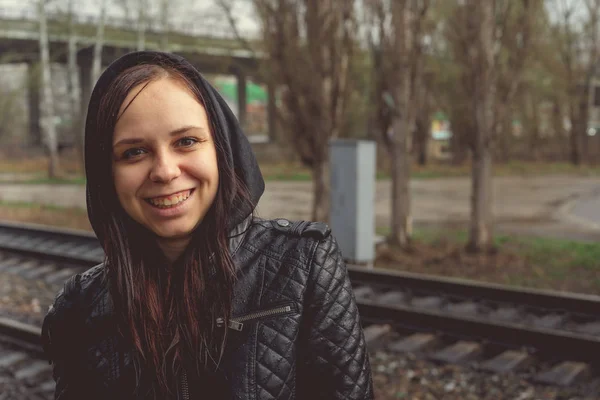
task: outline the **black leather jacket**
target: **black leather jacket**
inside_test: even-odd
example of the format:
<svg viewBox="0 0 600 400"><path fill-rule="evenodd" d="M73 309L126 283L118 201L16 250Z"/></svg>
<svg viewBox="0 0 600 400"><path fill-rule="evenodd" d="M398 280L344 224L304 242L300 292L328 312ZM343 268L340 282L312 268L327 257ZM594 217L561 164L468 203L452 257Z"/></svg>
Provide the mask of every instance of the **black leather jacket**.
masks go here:
<svg viewBox="0 0 600 400"><path fill-rule="evenodd" d="M335 239L325 224L279 220L248 219L235 229L245 233L230 240L230 250L239 269L234 298L231 332L221 366L233 399L311 399L373 399L373 391L368 355L351 285ZM133 399L129 391L135 384L131 361L131 349L125 346L113 326L110 298L103 277L103 264L69 281L58 295L44 322L43 343L49 358L54 362L54 376L57 383L56 399ZM181 399L187 398L183 390L177 395ZM181 389L187 378L183 375ZM211 393L209 387L203 394Z"/></svg>

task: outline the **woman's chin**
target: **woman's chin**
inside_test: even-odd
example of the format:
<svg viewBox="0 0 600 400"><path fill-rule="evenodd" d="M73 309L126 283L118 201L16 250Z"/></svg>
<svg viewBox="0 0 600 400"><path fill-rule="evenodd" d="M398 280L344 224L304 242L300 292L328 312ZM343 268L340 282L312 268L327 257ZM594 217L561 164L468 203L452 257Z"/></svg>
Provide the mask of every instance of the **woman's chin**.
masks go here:
<svg viewBox="0 0 600 400"><path fill-rule="evenodd" d="M168 241L173 241L186 240L190 238L193 230L193 228L189 227L179 227L181 228L161 229L152 229L152 231L156 236L158 240L165 241L170 242Z"/></svg>

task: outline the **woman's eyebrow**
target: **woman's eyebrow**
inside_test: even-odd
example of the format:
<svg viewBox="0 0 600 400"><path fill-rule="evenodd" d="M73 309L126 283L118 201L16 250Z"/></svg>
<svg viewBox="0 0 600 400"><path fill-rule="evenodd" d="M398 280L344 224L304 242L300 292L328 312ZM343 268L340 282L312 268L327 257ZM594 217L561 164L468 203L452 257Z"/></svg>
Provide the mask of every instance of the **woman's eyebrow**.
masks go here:
<svg viewBox="0 0 600 400"><path fill-rule="evenodd" d="M127 139L123 139L114 144L113 147L116 147L120 145L129 144L138 144L144 142L144 139L140 138L125 138Z"/></svg>
<svg viewBox="0 0 600 400"><path fill-rule="evenodd" d="M185 133L191 130L199 130L205 133L206 129L199 126L185 126L180 128L179 128L169 132L169 136L177 136ZM144 142L144 139L140 138L126 138L119 141L112 146L116 147L120 145L131 144L138 144Z"/></svg>
<svg viewBox="0 0 600 400"><path fill-rule="evenodd" d="M185 126L174 130L169 133L170 136L176 136L187 132L191 130L200 130L204 132L205 132L205 129L199 126L193 126L189 125L191 126Z"/></svg>

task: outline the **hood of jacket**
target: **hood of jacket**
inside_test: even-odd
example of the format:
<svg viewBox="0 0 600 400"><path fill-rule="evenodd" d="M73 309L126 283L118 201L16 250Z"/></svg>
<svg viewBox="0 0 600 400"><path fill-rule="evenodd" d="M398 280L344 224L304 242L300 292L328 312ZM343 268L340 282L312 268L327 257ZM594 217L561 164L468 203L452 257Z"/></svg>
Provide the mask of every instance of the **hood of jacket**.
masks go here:
<svg viewBox="0 0 600 400"><path fill-rule="evenodd" d="M243 221L255 208L264 190L264 181L252 148L237 119L223 98L211 84L198 72L194 66L182 57L169 53L149 51L142 51L127 54L113 62L102 74L94 87L88 107L85 128L85 168L87 180L86 190L88 215L93 229L102 244L104 234L101 220L111 205L107 194L114 193L111 163L112 143L112 132L99 132L98 125L99 106L110 85L119 74L131 67L141 64L165 63L178 66L199 89L203 96L208 117L215 129L213 133L224 149L224 161L232 165L238 180L244 183L250 195L251 205L235 200L230 203L228 228L232 229Z"/></svg>

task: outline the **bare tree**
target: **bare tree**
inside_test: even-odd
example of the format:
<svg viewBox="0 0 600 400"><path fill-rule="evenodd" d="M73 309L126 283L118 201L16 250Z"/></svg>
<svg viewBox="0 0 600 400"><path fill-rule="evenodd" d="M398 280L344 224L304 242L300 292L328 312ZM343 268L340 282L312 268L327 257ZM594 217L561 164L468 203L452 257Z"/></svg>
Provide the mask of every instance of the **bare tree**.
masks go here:
<svg viewBox="0 0 600 400"><path fill-rule="evenodd" d="M125 20L135 27L136 35L136 50L139 51L145 50L146 46L146 33L148 28L149 18L149 7L153 0L123 0L113 4L117 9L125 15Z"/></svg>
<svg viewBox="0 0 600 400"><path fill-rule="evenodd" d="M68 64L67 62L69 94L71 114L71 124L77 150L79 153L80 158L83 162L83 130L82 128L80 83L78 79L77 50L77 43L78 39L75 27L75 0L69 0L68 5Z"/></svg>
<svg viewBox="0 0 600 400"><path fill-rule="evenodd" d="M269 74L271 81L282 89L282 112L278 113L303 163L312 169L314 192L312 215L313 220L327 221L329 217L330 189L329 177L330 165L328 144L331 139L339 136L342 122L345 116L349 90L348 74L354 47L354 37L357 29L354 13L354 2L350 0L253 0L261 20L265 49L269 57Z"/></svg>
<svg viewBox="0 0 600 400"><path fill-rule="evenodd" d="M147 23L147 0L137 0L138 6L137 25L136 23L137 33L137 50L141 51L145 49L145 35Z"/></svg>
<svg viewBox="0 0 600 400"><path fill-rule="evenodd" d="M512 117L510 106L519 87L528 54L532 25L535 13L540 10L541 0L522 0L518 2L509 0L487 1L468 0L457 3L448 25L448 36L453 57L460 69L458 80L464 99L454 99L455 120L462 123L453 125L453 131L461 127L471 133L464 139L470 148L472 157L472 181L471 214L468 249L474 251L486 250L493 245L492 184L492 148L506 120Z"/></svg>
<svg viewBox="0 0 600 400"><path fill-rule="evenodd" d="M484 2L476 0L469 0L466 6L468 8L467 15L469 25L475 27L474 41L471 50L471 63L475 66L474 77L474 91L473 95L476 133L473 145L471 212L471 225L469 235L469 247L473 250L479 250L488 246L492 243L492 163L491 142L495 124L494 117L496 86L496 69L494 49L494 38L495 14L494 3L490 1Z"/></svg>
<svg viewBox="0 0 600 400"><path fill-rule="evenodd" d="M562 73L567 89L567 112L571 123L570 134L570 159L573 164L578 165L582 162L585 147L586 134L590 110L590 97L592 89L592 83L598 67L599 59L599 26L600 0L551 0L550 4L553 9L560 17L559 21L554 24L554 43L559 52L562 65Z"/></svg>
<svg viewBox="0 0 600 400"><path fill-rule="evenodd" d="M161 0L160 7L160 22L162 31L160 39L160 47L162 51L168 51L169 39L169 14L170 0Z"/></svg>
<svg viewBox="0 0 600 400"><path fill-rule="evenodd" d="M494 113L494 133L496 137L506 139L501 141L504 145L503 157L506 162L509 157L509 141L513 138L512 131L512 117L511 106L522 82L531 50L535 26L535 19L539 17L543 4L542 0L530 0L518 2L505 0L497 3L496 12L496 19L500 21L496 24L495 41L500 49L495 56L495 62L497 71L496 102Z"/></svg>
<svg viewBox="0 0 600 400"><path fill-rule="evenodd" d="M96 29L96 41L95 39L93 58L92 64L91 83L91 87L93 87L100 76L101 72L102 64L102 54L104 39L104 32L106 20L107 8L107 0L100 0L100 14L98 22Z"/></svg>
<svg viewBox="0 0 600 400"><path fill-rule="evenodd" d="M39 41L41 61L41 78L40 124L44 139L49 155L49 161L48 176L53 179L58 175L59 165L57 131L56 133L55 121L54 104L51 83L51 71L49 49L49 44L46 14L46 0L38 0L37 4L39 24Z"/></svg>
<svg viewBox="0 0 600 400"><path fill-rule="evenodd" d="M245 50L249 51L253 58L258 58L256 53L256 49L252 46L250 42L240 31L237 20L235 14L234 7L236 3L236 0L216 0L216 2L219 7L229 26L233 32L234 37ZM265 80L269 77L264 76ZM263 71L259 70L259 74Z"/></svg>
<svg viewBox="0 0 600 400"><path fill-rule="evenodd" d="M430 5L429 0L366 0L365 5L373 15L372 23L373 29L370 29L370 40L374 62L374 71L376 83L375 103L379 105L377 114L380 119L378 132L390 155L392 166L392 211L391 232L389 240L391 244L403 247L409 245L411 230L409 182L410 178L410 161L409 144L416 120L419 94L422 90L423 72L423 39L425 19Z"/></svg>

